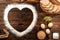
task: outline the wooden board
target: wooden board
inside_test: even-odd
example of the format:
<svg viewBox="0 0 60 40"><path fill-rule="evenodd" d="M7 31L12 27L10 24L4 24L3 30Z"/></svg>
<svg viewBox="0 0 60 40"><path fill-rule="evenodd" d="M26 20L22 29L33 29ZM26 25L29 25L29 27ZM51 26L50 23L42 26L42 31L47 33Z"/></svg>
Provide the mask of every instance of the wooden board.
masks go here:
<svg viewBox="0 0 60 40"><path fill-rule="evenodd" d="M38 19L37 24L36 24L34 29L29 33L26 35L22 37L21 38L17 37L11 33L10 34L8 38L4 38L4 40L39 40L37 37L37 32L43 29L40 28L40 24L42 23L46 23L43 18L45 17L43 16L52 16L53 18L52 23L53 21L54 25L53 27L55 27L57 25L59 28L56 29L56 30L53 28L51 30L51 34L50 34L51 36L54 31L55 33L55 31L60 33L60 30L57 30L60 28L59 25L60 27L60 15L54 15L48 14L44 12L43 11L40 7L39 5L39 1L38 3L31 3L29 4L34 5L38 13L37 12L38 16ZM15 8L16 9L12 9L9 13L9 21L14 28L19 31L22 31L26 29L27 27L28 26L29 26L33 18L33 14L32 13L29 9L25 9L21 11L19 9ZM10 1L3 0L5 1L1 0L3 1L0 1L0 31L4 28L5 28L3 17L4 13L4 10L7 5L11 3L14 3L9 0ZM52 40L52 37L48 35L47 36L45 40L50 40L51 39ZM15 1L15 2L16 3L20 3L18 2L17 1L19 0ZM44 29L43 31L45 31ZM2 38L1 40L3 40ZM2 33L1 32L1 34L2 34Z"/></svg>

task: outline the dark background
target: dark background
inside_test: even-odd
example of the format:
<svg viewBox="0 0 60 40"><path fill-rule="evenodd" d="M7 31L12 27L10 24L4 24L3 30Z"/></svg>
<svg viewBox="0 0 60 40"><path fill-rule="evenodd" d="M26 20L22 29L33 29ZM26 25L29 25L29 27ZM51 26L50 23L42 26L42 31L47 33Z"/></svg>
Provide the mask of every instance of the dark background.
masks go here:
<svg viewBox="0 0 60 40"><path fill-rule="evenodd" d="M48 34L45 40L53 40L52 35L53 32L57 32L60 33L60 15L50 14L44 12L40 7L40 5L39 0L37 1L39 2L27 2L25 1L21 2L21 0L15 1L17 0L0 0L0 34L3 34L5 32L1 30L5 28L3 17L4 13L4 11L5 7L9 4L16 3L20 4L21 3L27 3L32 5L35 6L36 9L38 13L37 12L38 16L38 20L36 24L34 29L29 33L26 35L22 37L17 37L11 33L10 32L9 30L9 34L10 33L9 37L7 38L0 39L1 40L39 40L37 37L37 32L41 30L46 31L40 28L40 26L41 23L46 23L43 18L46 16L50 16L54 18L53 19L52 21L54 25L51 29L51 34L49 36ZM33 13L31 12L32 11L26 8L20 11L19 9L15 8L13 9L9 12L9 21L10 23L16 30L21 31L25 30L30 24L32 21L33 17Z"/></svg>

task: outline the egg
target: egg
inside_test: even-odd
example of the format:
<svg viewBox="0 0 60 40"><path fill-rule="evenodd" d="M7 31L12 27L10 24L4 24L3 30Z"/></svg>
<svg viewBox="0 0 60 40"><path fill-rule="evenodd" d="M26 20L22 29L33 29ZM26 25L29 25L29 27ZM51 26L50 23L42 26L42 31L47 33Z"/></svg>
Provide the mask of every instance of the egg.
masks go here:
<svg viewBox="0 0 60 40"><path fill-rule="evenodd" d="M50 29L46 29L46 33L49 34L50 34Z"/></svg>
<svg viewBox="0 0 60 40"><path fill-rule="evenodd" d="M44 29L45 29L45 24L41 24L41 28Z"/></svg>
<svg viewBox="0 0 60 40"><path fill-rule="evenodd" d="M48 25L49 28L52 28L53 27L53 23L51 21Z"/></svg>

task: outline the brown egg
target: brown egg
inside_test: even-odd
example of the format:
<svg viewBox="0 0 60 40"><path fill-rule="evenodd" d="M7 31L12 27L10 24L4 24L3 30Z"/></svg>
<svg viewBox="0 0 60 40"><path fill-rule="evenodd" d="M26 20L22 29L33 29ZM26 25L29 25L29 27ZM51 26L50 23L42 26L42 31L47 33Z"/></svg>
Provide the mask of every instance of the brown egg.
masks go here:
<svg viewBox="0 0 60 40"><path fill-rule="evenodd" d="M51 21L48 25L49 28L52 28L53 27L53 23Z"/></svg>
<svg viewBox="0 0 60 40"><path fill-rule="evenodd" d="M39 31L37 34L38 39L42 39L41 40L45 39L46 35L44 31Z"/></svg>
<svg viewBox="0 0 60 40"><path fill-rule="evenodd" d="M49 34L50 34L50 29L46 29L46 33Z"/></svg>
<svg viewBox="0 0 60 40"><path fill-rule="evenodd" d="M41 24L41 28L44 29L45 29L45 24Z"/></svg>

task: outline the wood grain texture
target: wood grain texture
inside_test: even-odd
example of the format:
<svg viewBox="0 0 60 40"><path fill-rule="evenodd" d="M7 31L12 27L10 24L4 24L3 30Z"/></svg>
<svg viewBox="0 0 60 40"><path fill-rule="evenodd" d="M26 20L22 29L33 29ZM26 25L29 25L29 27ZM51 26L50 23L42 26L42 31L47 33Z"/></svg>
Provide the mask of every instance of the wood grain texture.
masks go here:
<svg viewBox="0 0 60 40"><path fill-rule="evenodd" d="M8 38L5 38L0 40L40 40L37 38L37 33L38 31L43 30L43 31L46 31L40 28L40 25L41 23L45 23L46 24L47 22L44 21L44 19L43 19L45 16L52 16L53 18L52 22L54 23L54 25L53 28L51 29L51 34L50 35L47 35L47 37L45 38L45 40L53 40L52 35L53 32L57 32L60 33L60 29L59 29L60 27L59 27L60 26L60 15L48 14L44 12L40 7L39 4L40 5L39 2L38 3L30 3L31 5L34 5L38 13L37 13L38 14L38 21L37 21L37 24L35 25L35 28L29 33L28 34L20 38L15 36L15 35L13 35L12 33L10 33L10 30L9 33L11 34L9 36ZM25 30L27 28L27 26L29 26L33 18L33 15L32 12L29 9L23 9L21 12L19 9L15 8L10 11L9 13L9 21L10 23L16 30L21 31ZM3 34L4 32L1 30L5 28L5 25L4 25L3 15L4 15L4 10L7 5L11 3L14 3L14 2L12 2L10 0L9 1L2 1L2 2L0 2L0 31L1 33L0 34ZM20 3L16 1L15 3ZM29 2L28 2L29 3ZM58 26L58 27L57 27ZM56 27L57 27L57 28Z"/></svg>

